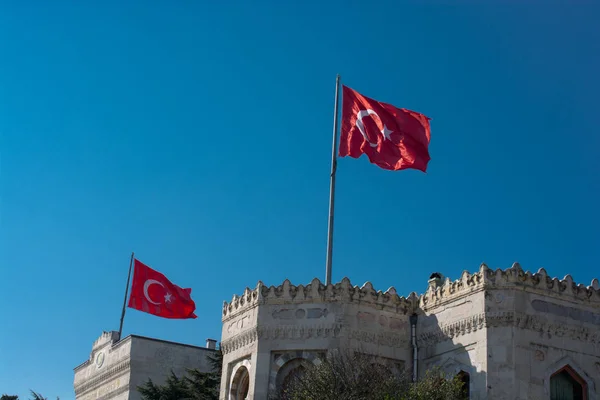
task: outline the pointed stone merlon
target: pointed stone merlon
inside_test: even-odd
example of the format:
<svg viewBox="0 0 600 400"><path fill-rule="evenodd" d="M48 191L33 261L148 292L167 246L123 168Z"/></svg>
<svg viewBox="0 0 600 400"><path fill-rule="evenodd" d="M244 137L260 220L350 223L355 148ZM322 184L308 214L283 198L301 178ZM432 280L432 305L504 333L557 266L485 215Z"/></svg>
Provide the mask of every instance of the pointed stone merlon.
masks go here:
<svg viewBox="0 0 600 400"><path fill-rule="evenodd" d="M318 303L337 302L341 301L358 302L362 304L371 304L375 307L397 310L406 310L411 308L411 303L408 299L398 296L396 289L392 287L388 288L385 292L376 290L370 281L360 286L354 286L347 277L338 283L327 285L323 284L318 278L314 278L309 284L295 286L287 278L280 286L266 286L260 281L256 288L251 290L247 288L242 296L234 295L231 301L223 303L223 318L227 318L231 315L238 313L260 304L297 304Z"/></svg>
<svg viewBox="0 0 600 400"><path fill-rule="evenodd" d="M294 285L287 279L279 286L266 286L260 280L254 289L246 288L242 295L234 295L231 301L223 304L223 319L261 304L299 304L337 302L342 301L370 304L374 307L408 311L414 311L417 307L430 306L454 299L467 293L488 288L520 287L535 291L568 296L572 299L589 302L600 305L600 282L595 278L589 286L575 283L571 275L567 275L561 280L557 278L550 278L543 268L534 273L524 271L519 263L515 263L509 268L492 270L485 264L481 264L477 272L471 273L465 269L458 280L452 281L439 273L431 274L426 292L419 296L413 292L407 297L400 297L393 286L384 291L376 291L371 282L366 282L361 286L354 286L346 276L338 283L326 285L316 278L306 285Z"/></svg>
<svg viewBox="0 0 600 400"><path fill-rule="evenodd" d="M421 306L436 304L462 296L467 292L485 288L495 288L520 287L529 289L544 294L552 293L570 297L572 299L600 304L600 284L598 279L594 279L590 286L575 283L571 275L567 275L562 279L549 277L546 271L542 267L535 273L523 270L519 263L515 263L509 268L504 270L500 269L490 270L486 264L482 264L477 272L471 274L467 271L463 271L460 278L455 281L446 280L442 285L432 284L430 279L428 287L420 302Z"/></svg>
<svg viewBox="0 0 600 400"><path fill-rule="evenodd" d="M95 349L102 346L107 343L115 343L119 341L119 333L116 331L103 331L101 335L94 343L92 347L94 349Z"/></svg>

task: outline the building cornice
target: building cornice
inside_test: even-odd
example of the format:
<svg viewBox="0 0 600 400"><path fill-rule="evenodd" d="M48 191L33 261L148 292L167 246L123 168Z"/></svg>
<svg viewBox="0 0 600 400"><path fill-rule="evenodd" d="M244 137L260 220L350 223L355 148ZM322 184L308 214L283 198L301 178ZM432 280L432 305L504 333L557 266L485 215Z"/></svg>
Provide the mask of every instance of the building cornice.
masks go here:
<svg viewBox="0 0 600 400"><path fill-rule="evenodd" d="M130 360L126 359L112 366L102 373L90 380L85 381L82 383L74 385L75 392L76 396L86 395L87 393L96 389L106 382L117 378L125 374L130 371Z"/></svg>
<svg viewBox="0 0 600 400"><path fill-rule="evenodd" d="M255 289L246 288L241 296L234 295L230 302L224 302L222 318L224 322L259 305L264 304L276 305L281 304L301 304L342 302L349 303L358 303L378 309L401 314L413 313L418 303L418 297L416 293L411 293L407 299L398 295L395 288L391 287L384 292L375 290L371 283L367 282L361 286L353 286L349 279L345 278L339 283L324 285L319 279L315 278L309 284L296 286L286 279L281 285L268 287L259 281Z"/></svg>
<svg viewBox="0 0 600 400"><path fill-rule="evenodd" d="M286 325L280 325L268 327L254 327L242 332L231 338L223 341L221 344L221 351L226 354L247 346L259 340L294 339L327 338L339 337L342 327L338 324L332 324L330 325L316 325L308 326Z"/></svg>
<svg viewBox="0 0 600 400"><path fill-rule="evenodd" d="M429 346L487 328L502 327L514 327L521 329L534 331L549 337L555 336L573 340L585 342L596 346L600 346L600 330L579 325L556 321L543 316L510 311L508 312L482 313L458 320L418 334L419 345L424 346Z"/></svg>

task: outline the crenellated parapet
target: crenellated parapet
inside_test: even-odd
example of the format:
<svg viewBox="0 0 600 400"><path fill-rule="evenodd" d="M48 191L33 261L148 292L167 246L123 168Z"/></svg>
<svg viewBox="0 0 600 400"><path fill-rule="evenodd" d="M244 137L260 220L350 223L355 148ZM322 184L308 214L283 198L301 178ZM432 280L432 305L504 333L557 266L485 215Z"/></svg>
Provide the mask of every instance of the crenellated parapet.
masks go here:
<svg viewBox="0 0 600 400"><path fill-rule="evenodd" d="M119 341L119 333L116 331L103 331L101 335L94 343L92 347L94 349L95 349L104 345L107 343L115 343Z"/></svg>
<svg viewBox="0 0 600 400"><path fill-rule="evenodd" d="M450 301L454 301L461 297L465 297L475 292L483 291L485 287L486 267L483 263L478 272L471 274L467 271L463 271L462 275L458 280L452 281L447 277L442 283L441 278L434 279L430 279L427 291L419 297L419 304L420 308L425 309L441 305Z"/></svg>
<svg viewBox="0 0 600 400"><path fill-rule="evenodd" d="M594 278L589 286L574 282L570 274L561 279L550 277L542 267L536 272L524 271L518 263L514 263L510 268L493 270L482 264L477 272L471 274L464 270L459 279L452 281L446 278L437 277L429 280L429 286L425 293L419 296L414 291L407 297L399 296L395 288L391 287L385 291L376 290L369 281L361 286L353 285L347 277L337 283L326 285L316 278L306 285L294 285L287 279L279 286L267 286L260 280L254 289L246 288L242 295L234 295L230 302L224 302L222 318L224 321L261 304L277 305L323 303L358 303L378 309L404 314L411 313L419 309L428 310L476 293L490 289L504 289L519 288L526 291L548 296L558 296L600 308L600 281Z"/></svg>
<svg viewBox="0 0 600 400"><path fill-rule="evenodd" d="M528 271L524 271L518 263L514 263L511 268L504 270L500 269L492 270L486 267L482 266L485 273L486 284L499 288L515 287L516 286L538 292L545 295L558 295L565 296L577 301L593 304L597 307L600 307L600 282L594 278L589 286L587 286L581 283L577 284L569 274L562 279L548 276L547 272L541 267L535 274Z"/></svg>
<svg viewBox="0 0 600 400"><path fill-rule="evenodd" d="M369 305L375 308L404 314L411 313L417 308L419 298L415 292L411 293L408 298L399 296L395 288L391 287L385 291L376 290L371 283L367 282L360 287L352 285L349 279L345 278L339 283L326 285L316 278L306 285L293 285L287 278L280 286L266 286L260 280L254 289L247 288L241 296L234 295L230 303L224 301L222 319L224 321L261 304L277 305L294 304L329 303L341 302L346 303L355 303L363 305Z"/></svg>
<svg viewBox="0 0 600 400"><path fill-rule="evenodd" d="M510 268L493 270L482 264L476 273L471 274L465 270L457 281L451 281L447 278L443 283L435 279L430 280L428 289L419 299L419 306L424 309L435 307L471 294L475 292L490 289L503 289L518 288L548 296L556 296L567 297L572 301L585 303L600 308L600 283L598 279L593 279L590 285L578 284L574 282L571 275L567 275L562 279L550 277L542 267L535 273L524 271L518 263L514 263Z"/></svg>

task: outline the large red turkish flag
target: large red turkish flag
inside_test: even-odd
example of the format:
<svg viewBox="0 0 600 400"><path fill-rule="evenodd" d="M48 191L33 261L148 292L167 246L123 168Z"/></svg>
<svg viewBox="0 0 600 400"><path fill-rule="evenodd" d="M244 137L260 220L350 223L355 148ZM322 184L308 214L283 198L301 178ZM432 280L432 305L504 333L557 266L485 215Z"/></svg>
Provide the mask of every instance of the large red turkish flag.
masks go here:
<svg viewBox="0 0 600 400"><path fill-rule="evenodd" d="M348 156L357 158L366 153L370 161L384 169L393 170L399 170L411 168L425 172L430 158L428 150L430 139L430 127L429 118L422 114L371 99L343 85L342 125L339 152L340 157Z"/></svg>
<svg viewBox="0 0 600 400"><path fill-rule="evenodd" d="M196 307L194 302L191 298L191 289L187 288L183 289L169 281L163 274L150 268L136 259L134 266L134 274L131 292L128 307L165 318L178 319L198 318L194 313Z"/></svg>

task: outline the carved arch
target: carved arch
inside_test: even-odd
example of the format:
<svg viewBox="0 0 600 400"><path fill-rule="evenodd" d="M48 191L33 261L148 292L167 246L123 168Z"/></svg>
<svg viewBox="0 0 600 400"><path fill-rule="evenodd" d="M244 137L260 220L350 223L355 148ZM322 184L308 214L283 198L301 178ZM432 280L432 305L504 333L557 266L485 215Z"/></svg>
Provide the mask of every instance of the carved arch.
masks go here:
<svg viewBox="0 0 600 400"><path fill-rule="evenodd" d="M269 381L269 390L274 393L277 389L278 375L279 377L280 372L287 372L281 369L286 365L290 366L292 361L300 365L303 363L317 365L321 363L319 353L310 351L303 351L293 351L284 353L272 362L271 367Z"/></svg>
<svg viewBox="0 0 600 400"><path fill-rule="evenodd" d="M556 373L566 368L570 369L580 377L584 381L587 388L586 399L589 400L600 400L597 395L594 381L570 356L566 356L551 364L546 370L544 376L544 391L547 398L550 398L551 391L550 384L551 377Z"/></svg>
<svg viewBox="0 0 600 400"><path fill-rule="evenodd" d="M473 379L477 372L476 366L472 365L468 365L461 362L452 357L448 358L438 365L442 370L453 377L461 374L462 373L467 375L469 384L467 393L470 395L474 393Z"/></svg>
<svg viewBox="0 0 600 400"><path fill-rule="evenodd" d="M233 368L230 378L228 396L227 398L230 400L244 400L239 398L238 393L240 389L239 385L247 380L248 387L249 385L250 387L252 374L251 363L249 359L243 359L237 363Z"/></svg>

